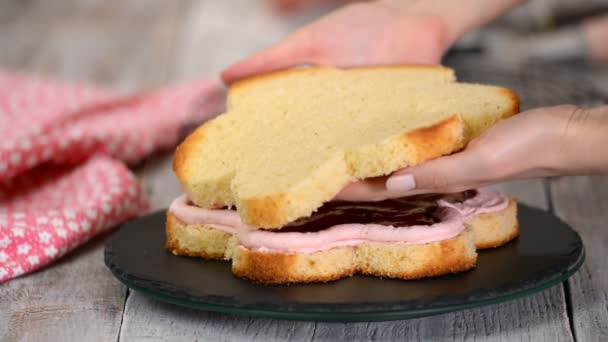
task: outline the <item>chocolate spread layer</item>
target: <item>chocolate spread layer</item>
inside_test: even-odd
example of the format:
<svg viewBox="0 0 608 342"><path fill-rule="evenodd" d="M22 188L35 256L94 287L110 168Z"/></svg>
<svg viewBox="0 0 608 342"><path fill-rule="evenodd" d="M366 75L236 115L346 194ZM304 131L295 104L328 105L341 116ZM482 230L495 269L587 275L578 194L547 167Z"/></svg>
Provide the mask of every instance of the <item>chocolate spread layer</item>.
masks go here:
<svg viewBox="0 0 608 342"><path fill-rule="evenodd" d="M277 232L316 232L335 225L356 223L361 224L376 224L399 227L418 225L425 225L429 226L441 220L436 216L437 206L437 201L442 198L453 203L462 202L476 195L477 190L470 190L454 194L429 194L406 197L375 202L357 202L337 201L327 202L309 217L299 219L283 227Z"/></svg>

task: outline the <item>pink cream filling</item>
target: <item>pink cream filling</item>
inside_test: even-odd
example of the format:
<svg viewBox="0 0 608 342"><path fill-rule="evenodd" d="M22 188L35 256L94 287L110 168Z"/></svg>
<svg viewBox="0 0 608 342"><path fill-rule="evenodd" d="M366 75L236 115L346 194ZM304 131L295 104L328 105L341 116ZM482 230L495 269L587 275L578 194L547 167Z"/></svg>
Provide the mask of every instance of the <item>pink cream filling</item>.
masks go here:
<svg viewBox="0 0 608 342"><path fill-rule="evenodd" d="M187 196L183 195L174 200L169 209L173 215L188 224L205 224L231 234L236 234L239 243L248 248L263 251L290 252L310 253L339 247L352 246L367 242L384 243L421 244L450 239L460 234L465 228L464 222L477 214L499 211L505 209L508 205L508 199L500 193L483 190L478 190L478 195L461 203L451 203L444 200L438 201L441 221L430 226L421 225L417 226L397 227L374 224L343 224L332 226L317 232L285 232L256 229L243 223L236 211L227 209L204 209L189 203Z"/></svg>

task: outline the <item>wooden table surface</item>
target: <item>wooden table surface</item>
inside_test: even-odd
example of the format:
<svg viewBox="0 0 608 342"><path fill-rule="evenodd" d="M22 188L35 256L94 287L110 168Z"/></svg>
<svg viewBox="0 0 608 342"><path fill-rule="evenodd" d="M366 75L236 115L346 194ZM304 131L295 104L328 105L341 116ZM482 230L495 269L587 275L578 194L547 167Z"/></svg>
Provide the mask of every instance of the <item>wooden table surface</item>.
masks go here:
<svg viewBox="0 0 608 342"><path fill-rule="evenodd" d="M608 176L559 178L508 183L497 187L526 203L552 212L572 225L583 237L587 255L586 263L569 281L534 295L510 302L427 318L379 323L350 323L296 322L233 316L185 309L151 299L135 291L130 291L113 277L103 262L103 236L43 270L0 286L0 341L151 341L182 340L186 341L295 340L428 340L573 341L608 341L608 283L606 250L608 246ZM216 75L225 66L279 39L298 23L275 16L257 0L198 1L192 0L99 0L31 1L11 0L0 2L0 67L69 80L85 81L128 90L160 87L182 80ZM170 155L155 155L137 170L155 209L165 207L181 191L169 168ZM594 152L605 157L608 149Z"/></svg>

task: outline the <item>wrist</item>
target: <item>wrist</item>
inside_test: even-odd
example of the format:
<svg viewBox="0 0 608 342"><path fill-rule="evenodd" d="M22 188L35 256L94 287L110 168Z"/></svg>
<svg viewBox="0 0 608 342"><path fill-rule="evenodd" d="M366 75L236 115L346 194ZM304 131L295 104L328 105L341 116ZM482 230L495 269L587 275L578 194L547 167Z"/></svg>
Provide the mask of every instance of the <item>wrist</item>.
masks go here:
<svg viewBox="0 0 608 342"><path fill-rule="evenodd" d="M559 121L553 130L553 147L548 145L547 150L551 152L552 167L558 170L560 174L567 175L602 173L608 172L608 159L605 152L608 141L608 135L604 132L608 131L608 105L589 109L572 106L561 106L557 108L563 108L554 118Z"/></svg>

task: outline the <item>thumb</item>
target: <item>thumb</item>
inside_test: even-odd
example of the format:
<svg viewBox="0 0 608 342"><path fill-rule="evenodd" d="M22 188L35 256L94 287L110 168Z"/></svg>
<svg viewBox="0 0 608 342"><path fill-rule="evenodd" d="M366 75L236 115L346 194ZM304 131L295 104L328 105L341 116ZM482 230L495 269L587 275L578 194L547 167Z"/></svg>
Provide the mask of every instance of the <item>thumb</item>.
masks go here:
<svg viewBox="0 0 608 342"><path fill-rule="evenodd" d="M469 150L464 150L462 152L428 161L416 166L400 170L394 173L387 180L385 184L386 190L390 197L399 197L413 195L423 193L446 193L462 191L482 185L488 176L488 171L477 154Z"/></svg>
<svg viewBox="0 0 608 342"><path fill-rule="evenodd" d="M314 49L311 42L306 42L306 39L300 39L298 33L296 33L274 46L259 52L245 59L230 66L223 71L221 75L223 80L226 84L230 84L241 79L258 74L284 69L294 66L313 62L313 53Z"/></svg>

